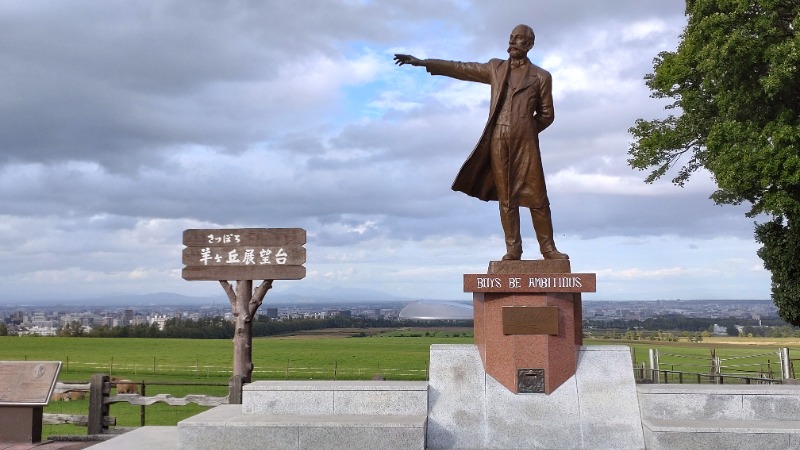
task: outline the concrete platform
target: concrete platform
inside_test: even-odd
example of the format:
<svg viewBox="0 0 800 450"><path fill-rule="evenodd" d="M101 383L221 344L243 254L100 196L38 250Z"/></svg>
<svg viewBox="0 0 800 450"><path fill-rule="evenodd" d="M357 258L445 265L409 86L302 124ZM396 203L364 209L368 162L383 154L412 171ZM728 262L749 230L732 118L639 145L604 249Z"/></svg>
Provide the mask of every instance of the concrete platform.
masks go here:
<svg viewBox="0 0 800 450"><path fill-rule="evenodd" d="M244 386L242 410L242 414L309 415L427 415L428 406L427 401L428 382L423 381L419 382L399 381L258 381Z"/></svg>
<svg viewBox="0 0 800 450"><path fill-rule="evenodd" d="M167 426L144 426L117 436L112 439L87 447L93 450L135 450L150 449L148 450L174 449L178 448L178 428Z"/></svg>
<svg viewBox="0 0 800 450"><path fill-rule="evenodd" d="M243 405L222 405L180 422L178 426L178 449L218 449L222 448L255 449L425 449L428 406L428 382L370 381L259 381L243 386Z"/></svg>
<svg viewBox="0 0 800 450"><path fill-rule="evenodd" d="M652 450L692 449L697 450L744 449L776 450L800 450L800 421L772 421L768 420L750 421L715 420L671 420L643 419L643 426L647 449Z"/></svg>
<svg viewBox="0 0 800 450"><path fill-rule="evenodd" d="M423 415L403 416L379 415L283 415L243 414L241 405L222 405L180 422L178 426L178 448L204 450L229 448L244 449L277 449L319 450L332 449L425 449L425 429L427 417Z"/></svg>
<svg viewBox="0 0 800 450"><path fill-rule="evenodd" d="M742 448L777 449L800 449L800 386L794 385L641 385L637 388L642 416L642 422L647 448L653 450L683 448L702 449Z"/></svg>
<svg viewBox="0 0 800 450"><path fill-rule="evenodd" d="M796 385L694 385L686 384L680 385L652 384L638 386L637 390L642 412L642 417L646 419L654 419L747 420L757 421L768 420L787 420L791 421L800 419L800 386Z"/></svg>

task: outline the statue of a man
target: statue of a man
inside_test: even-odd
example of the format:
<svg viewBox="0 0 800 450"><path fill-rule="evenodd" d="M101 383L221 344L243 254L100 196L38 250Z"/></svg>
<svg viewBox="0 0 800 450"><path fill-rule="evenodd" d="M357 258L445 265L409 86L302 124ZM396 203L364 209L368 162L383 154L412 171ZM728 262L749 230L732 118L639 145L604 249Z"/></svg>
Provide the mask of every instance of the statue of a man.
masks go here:
<svg viewBox="0 0 800 450"><path fill-rule="evenodd" d="M489 118L478 143L460 170L451 188L485 201L499 200L500 217L506 244L505 260L520 260L522 253L519 206L530 208L534 228L542 255L546 259L569 259L568 255L558 251L554 242L551 215L540 154L538 134L550 125L554 119L550 73L531 63L526 54L534 47L535 35L528 25L518 25L512 31L509 42L509 60L493 59L486 63L461 62L432 59L420 60L410 55L396 54L394 60L399 65L424 66L431 75L441 75L467 81L479 82L491 85L491 100Z"/></svg>

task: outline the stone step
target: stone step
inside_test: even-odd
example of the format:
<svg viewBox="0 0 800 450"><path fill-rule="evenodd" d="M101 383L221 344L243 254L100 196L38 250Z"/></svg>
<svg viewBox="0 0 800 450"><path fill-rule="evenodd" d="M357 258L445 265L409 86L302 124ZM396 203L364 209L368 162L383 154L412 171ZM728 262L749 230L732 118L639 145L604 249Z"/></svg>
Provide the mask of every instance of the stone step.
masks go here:
<svg viewBox="0 0 800 450"><path fill-rule="evenodd" d="M314 450L337 449L424 449L427 415L281 415L243 414L241 405L221 405L178 423L179 449L194 449L198 450L227 448L248 449L304 449Z"/></svg>
<svg viewBox="0 0 800 450"><path fill-rule="evenodd" d="M772 420L748 421L722 420L697 420L675 419L671 420L651 419L643 419L642 423L645 439L646 449L651 450L694 449L698 450L709 449L757 448L765 450L776 449L793 449L800 448L800 421Z"/></svg>
<svg viewBox="0 0 800 450"><path fill-rule="evenodd" d="M637 392L643 419L676 420L692 419L703 420L740 420L755 421L776 420L780 421L800 419L800 386L795 385L638 385Z"/></svg>
<svg viewBox="0 0 800 450"><path fill-rule="evenodd" d="M428 407L428 383L424 381L420 382L396 381L259 381L243 386L242 401L242 413L246 415L255 414L284 415L427 415Z"/></svg>

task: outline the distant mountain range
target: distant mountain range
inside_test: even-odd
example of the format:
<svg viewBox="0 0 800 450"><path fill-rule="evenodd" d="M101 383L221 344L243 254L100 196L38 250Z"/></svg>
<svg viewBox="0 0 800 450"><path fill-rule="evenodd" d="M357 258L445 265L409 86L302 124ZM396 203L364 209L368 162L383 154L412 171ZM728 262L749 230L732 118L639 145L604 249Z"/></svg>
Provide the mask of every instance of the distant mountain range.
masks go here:
<svg viewBox="0 0 800 450"><path fill-rule="evenodd" d="M0 301L0 306L23 305L108 306L112 307L162 305L160 306L198 305L227 303L227 298L224 292L220 289L219 295L210 297L198 297L166 292L134 295L118 295L86 298L64 299L40 299L20 301ZM269 292L264 303L291 304L347 303L360 302L371 303L411 301L420 299L396 296L379 291L353 288L338 288L324 289L304 288L301 292L295 291L290 291L279 293Z"/></svg>
<svg viewBox="0 0 800 450"><path fill-rule="evenodd" d="M0 308L15 306L60 305L67 307L87 306L92 307L131 307L155 305L159 306L216 305L228 304L228 300L221 288L218 295L210 296L190 296L167 292L130 295L114 295L95 297L64 299L30 299L26 300L0 299ZM450 299L434 299L397 296L380 291L356 288L340 288L320 289L304 287L306 288L294 288L280 292L269 292L265 300L265 304L280 305L343 304L399 303L426 300L457 301L470 301L470 298ZM694 299L692 300L589 300L589 304L611 303L618 307L645 302L656 304L663 303L687 304L718 303L737 303L743 305L749 302L766 302L771 304L771 300L710 300Z"/></svg>

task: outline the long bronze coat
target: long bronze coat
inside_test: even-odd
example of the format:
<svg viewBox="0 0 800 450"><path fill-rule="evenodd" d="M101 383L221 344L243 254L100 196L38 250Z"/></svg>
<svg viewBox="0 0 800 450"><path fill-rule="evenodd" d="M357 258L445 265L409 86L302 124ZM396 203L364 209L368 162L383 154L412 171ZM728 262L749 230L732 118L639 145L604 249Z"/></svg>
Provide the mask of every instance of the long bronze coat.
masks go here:
<svg viewBox="0 0 800 450"><path fill-rule="evenodd" d="M549 205L541 161L538 134L554 121L554 113L551 90L552 82L550 73L532 64L527 64L523 80L511 97L511 131L517 143L510 167L496 169L509 171L509 207L523 206L533 208L540 208ZM462 80L485 83L491 85L491 99L489 116L483 132L476 146L461 168L453 184L452 189L486 201L499 199L491 162L491 142L501 105L501 100L505 97L511 67L507 60L493 59L486 63L459 62L427 59L425 63L426 70L433 75L442 75Z"/></svg>

